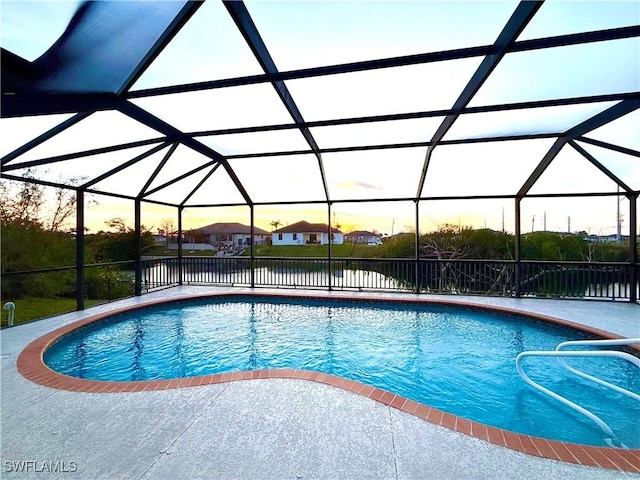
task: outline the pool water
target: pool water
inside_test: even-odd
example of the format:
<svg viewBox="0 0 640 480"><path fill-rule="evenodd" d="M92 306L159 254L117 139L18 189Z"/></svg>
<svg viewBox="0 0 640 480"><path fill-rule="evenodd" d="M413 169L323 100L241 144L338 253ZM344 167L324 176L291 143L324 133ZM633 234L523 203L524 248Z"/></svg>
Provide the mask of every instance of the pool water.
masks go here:
<svg viewBox="0 0 640 480"><path fill-rule="evenodd" d="M591 420L526 385L516 372L515 357L524 350L552 350L562 341L592 338L583 332L527 318L469 309L443 306L370 302L365 304L346 301L279 299L257 297L183 302L131 311L89 325L64 337L45 352L45 363L55 371L84 379L122 381L178 378L227 372L276 368L306 369L337 375L374 386L459 416L519 433L575 443L606 446L605 435ZM522 364L532 379L590 410L609 424L621 442L632 449L640 446L640 402L567 373L553 358L529 358ZM619 359L574 358L569 361L571 365L635 392L640 392L638 369Z"/></svg>

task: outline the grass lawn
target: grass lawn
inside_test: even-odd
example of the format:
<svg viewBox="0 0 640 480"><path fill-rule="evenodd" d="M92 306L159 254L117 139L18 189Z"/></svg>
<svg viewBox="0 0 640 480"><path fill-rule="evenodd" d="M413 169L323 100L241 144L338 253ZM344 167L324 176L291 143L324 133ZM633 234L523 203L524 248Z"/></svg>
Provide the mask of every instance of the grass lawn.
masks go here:
<svg viewBox="0 0 640 480"><path fill-rule="evenodd" d="M178 250L168 250L163 246L159 246L157 245L147 249L143 252L143 256L147 256L178 257ZM210 250L188 250L187 248L183 248L183 256L215 256L217 252Z"/></svg>
<svg viewBox="0 0 640 480"><path fill-rule="evenodd" d="M20 299L12 300L16 307L14 317L14 325L63 313L71 312L76 310L76 300L73 298L24 298ZM6 328L8 320L8 311L3 308L1 311L1 326ZM98 300L87 300L84 305L88 307L102 302Z"/></svg>
<svg viewBox="0 0 640 480"><path fill-rule="evenodd" d="M328 254L328 245L279 245L275 246L271 245L255 245L254 250L254 256L283 257L307 257L326 258ZM366 258L379 257L382 250L380 246L371 246L364 244L354 244L348 243L340 245L333 245L331 250L333 258ZM178 255L177 250L167 250L162 246L155 246L144 252L144 256L173 257ZM200 250L190 251L185 249L182 254L186 257L193 256L215 256L216 252L209 250ZM250 256L250 249L246 248L242 255L245 256Z"/></svg>
<svg viewBox="0 0 640 480"><path fill-rule="evenodd" d="M282 257L309 257L326 258L328 255L328 245L279 245L275 246L271 245L254 246L254 255L259 256ZM370 246L363 244L357 244L353 245L349 243L340 245L332 245L331 250L332 258L370 258L377 255L375 253L380 251L378 246ZM245 257L250 254L248 250L244 252Z"/></svg>

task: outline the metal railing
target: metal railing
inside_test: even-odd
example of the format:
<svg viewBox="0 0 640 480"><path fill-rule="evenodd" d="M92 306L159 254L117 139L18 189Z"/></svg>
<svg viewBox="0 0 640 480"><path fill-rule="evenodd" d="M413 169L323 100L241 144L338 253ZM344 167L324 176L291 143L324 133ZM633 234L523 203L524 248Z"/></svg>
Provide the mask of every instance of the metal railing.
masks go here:
<svg viewBox="0 0 640 480"><path fill-rule="evenodd" d="M415 291L415 278L416 266L415 261L406 259L334 259L332 263L332 277L333 281L332 288L339 290L360 290L383 291Z"/></svg>
<svg viewBox="0 0 640 480"><path fill-rule="evenodd" d="M324 289L330 288L334 283L330 276L328 259L314 258L270 258L260 257L255 260L254 265L254 285L259 286L285 288Z"/></svg>
<svg viewBox="0 0 640 480"><path fill-rule="evenodd" d="M527 262L520 263L519 282L521 296L552 297L581 297L607 299L613 300L630 298L632 291L633 266L628 264L610 263L554 262ZM635 287L638 293L637 280Z"/></svg>
<svg viewBox="0 0 640 480"><path fill-rule="evenodd" d="M65 266L44 268L25 271L3 272L1 278L2 300L16 302L16 320L20 323L81 309L86 305L93 305L133 296L135 292L135 261L122 261L84 265L80 278L76 266ZM2 326L8 324L3 313Z"/></svg>
<svg viewBox="0 0 640 480"><path fill-rule="evenodd" d="M244 257L183 257L182 262L176 257L143 260L141 270L143 292L182 284L347 290L370 291L395 291L423 293L519 297L627 300L640 297L640 283L636 274L634 286L633 264L605 263L511 261L400 259L318 258Z"/></svg>
<svg viewBox="0 0 640 480"><path fill-rule="evenodd" d="M183 273L184 283L191 284L200 284L207 285L212 284L241 285L251 285L251 258L243 257L186 257L183 260Z"/></svg>
<svg viewBox="0 0 640 480"><path fill-rule="evenodd" d="M109 262L85 265L84 270L84 274L83 295L85 299L97 302L109 302L119 299L133 296L135 293L135 278L134 261L130 261Z"/></svg>
<svg viewBox="0 0 640 480"><path fill-rule="evenodd" d="M523 369L522 362L524 358L533 356L542 357L555 357L564 368L582 378L586 379L640 401L640 396L634 393L571 367L565 362L563 358L577 357L620 358L640 368L640 359L630 354L624 352L611 350L585 351L561 351L564 347L581 345L596 346L619 346L640 344L640 338L628 338L630 339L574 341L564 342L558 345L555 351L526 351L517 355L515 363L520 377L529 385L537 390L589 418L607 435L605 441L609 446L627 448L617 437L609 425L598 416L585 408L550 390L531 379Z"/></svg>
<svg viewBox="0 0 640 480"><path fill-rule="evenodd" d="M11 272L2 272L2 288L3 296L18 297L25 293L29 296L45 298L74 298L77 294L77 270L75 266L62 266L25 271ZM116 299L134 295L134 261L121 261L91 264L84 265L84 281L82 287L84 299L93 300L111 301Z"/></svg>
<svg viewBox="0 0 640 480"><path fill-rule="evenodd" d="M181 285L210 285L357 291L376 291L495 296L639 301L640 297L640 266L620 263L544 262L524 261L401 259L375 258L331 258L236 257L147 257L138 264L134 260L85 265L83 275L79 275L75 265L16 272L2 272L2 294L5 301L27 296L37 298L76 298L76 309L84 309L84 300L94 304ZM136 285L138 267L140 284Z"/></svg>
<svg viewBox="0 0 640 480"><path fill-rule="evenodd" d="M462 294L470 295L512 296L516 294L516 264L512 261L453 260L420 260L419 264L418 285L418 291L432 293Z"/></svg>
<svg viewBox="0 0 640 480"><path fill-rule="evenodd" d="M606 340L582 340L561 342L556 348L556 351L560 351L568 347L581 346L610 346L631 345L640 344L640 338L630 338L628 339ZM583 372L575 368L568 365L562 357L558 357L558 361L564 368L572 373L585 379L609 388L634 399L640 402L640 395ZM640 366L636 360L631 361L639 367Z"/></svg>
<svg viewBox="0 0 640 480"><path fill-rule="evenodd" d="M178 285L181 283L180 268L180 259L176 257L168 257L164 258L156 258L142 261L140 270L141 280L141 289L143 293L147 293L156 290Z"/></svg>
<svg viewBox="0 0 640 480"><path fill-rule="evenodd" d="M142 293L184 284L345 290L405 292L517 297L601 299L612 300L640 299L640 271L633 275L634 265L615 263L605 263L509 261L401 259L317 258L239 257L163 257L142 260L140 267ZM126 261L86 265L83 292L84 298L110 301L135 294L135 261ZM2 276L3 293L29 291L37 294L38 288L50 289L55 287L54 296L75 296L75 267L68 266L21 272L4 272ZM37 281L37 279L56 275L56 281Z"/></svg>

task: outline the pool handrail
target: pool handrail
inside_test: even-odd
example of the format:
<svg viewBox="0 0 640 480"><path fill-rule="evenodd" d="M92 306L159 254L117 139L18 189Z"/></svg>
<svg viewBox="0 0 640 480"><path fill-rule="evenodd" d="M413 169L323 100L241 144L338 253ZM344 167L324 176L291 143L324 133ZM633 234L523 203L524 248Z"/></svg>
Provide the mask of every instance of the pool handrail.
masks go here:
<svg viewBox="0 0 640 480"><path fill-rule="evenodd" d="M604 440L611 446L616 446L614 443L623 448L628 448L618 440L612 429L599 417L588 410L539 384L531 379L524 371L522 364L523 359L530 356L538 356L562 358L565 357L607 357L620 358L633 364L640 369L640 359L628 353L612 350L586 351L526 351L517 355L516 360L516 368L521 378L528 384L537 390L553 398L590 419L599 426L604 433L610 437ZM629 345L638 343L638 339L624 339L619 342L630 342L628 343L616 343L616 345ZM607 382L602 381L598 383L604 386Z"/></svg>
<svg viewBox="0 0 640 480"><path fill-rule="evenodd" d="M640 344L640 338L624 338L626 339L584 340L577 340L561 342L556 348L557 352L567 347L574 346L624 346ZM585 373L570 366L561 356L556 359L567 370L585 379L592 381L605 387L609 388L634 399L640 401L640 395L618 386L593 376ZM640 367L637 363L633 362Z"/></svg>

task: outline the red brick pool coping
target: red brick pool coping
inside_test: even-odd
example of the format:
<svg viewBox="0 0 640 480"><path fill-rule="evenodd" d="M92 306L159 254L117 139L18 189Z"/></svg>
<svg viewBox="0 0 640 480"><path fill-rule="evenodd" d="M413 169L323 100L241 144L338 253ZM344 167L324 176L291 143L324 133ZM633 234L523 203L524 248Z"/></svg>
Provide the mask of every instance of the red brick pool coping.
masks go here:
<svg viewBox="0 0 640 480"><path fill-rule="evenodd" d="M27 379L44 386L64 390L89 393L116 393L161 390L256 379L284 378L312 381L328 385L361 395L443 427L501 446L531 455L575 464L629 472L640 473L640 449L626 449L599 447L556 441L517 433L494 427L453 415L381 389L341 377L313 371L288 368L235 372L166 380L108 382L104 381L87 380L60 374L50 369L43 361L44 352L61 337L78 328L113 315L143 307L209 297L242 296L252 297L303 298L327 299L327 296L308 294L299 295L285 294L281 295L253 293L217 293L219 294L196 295L148 302L122 308L89 317L66 325L40 337L31 343L22 351L17 360L17 371ZM560 319L507 308L438 300L398 300L369 296L341 296L334 299L364 302L395 302L415 304L434 304L493 311L514 315L523 316L576 328L604 338L621 338L607 332Z"/></svg>

